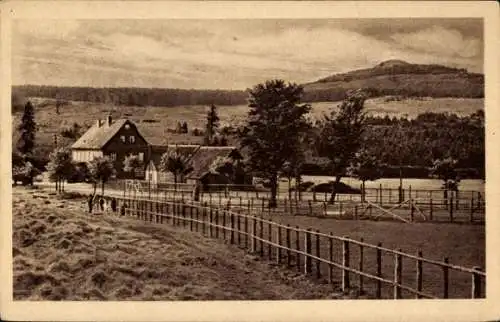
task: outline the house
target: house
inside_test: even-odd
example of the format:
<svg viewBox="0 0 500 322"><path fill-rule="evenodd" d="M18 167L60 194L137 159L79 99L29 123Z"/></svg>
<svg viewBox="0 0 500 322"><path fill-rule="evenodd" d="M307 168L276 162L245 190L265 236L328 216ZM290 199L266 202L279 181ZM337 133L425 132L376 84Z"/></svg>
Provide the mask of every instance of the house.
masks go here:
<svg viewBox="0 0 500 322"><path fill-rule="evenodd" d="M193 156L190 162L194 170L187 174L187 183L194 184L201 183L205 191L209 184L221 184L242 183L244 182L234 182L226 176L211 171L213 163L219 158L228 158L237 161L244 159L236 147L205 146L201 146Z"/></svg>
<svg viewBox="0 0 500 322"><path fill-rule="evenodd" d="M187 160L191 160L191 159L196 153L200 147L200 145L173 145L161 146L154 145L150 146L149 161L146 167L145 172L145 179L150 183L152 187L156 187L164 183L169 183L174 182L174 177L172 173L168 172L162 171L160 166L162 155L170 150L174 150L183 155ZM185 177L181 175L181 178L178 178L178 182L181 183L185 182Z"/></svg>
<svg viewBox="0 0 500 322"><path fill-rule="evenodd" d="M105 120L97 120L95 124L74 143L71 148L73 160L79 163L87 162L97 157L107 156L113 161L116 171L116 177L120 179L128 179L133 178L133 174L123 171L123 162L126 156L131 155L137 155L141 160L145 161L149 159L149 144L141 134L135 124L127 119L121 119L114 121L109 114ZM136 174L136 178L144 178L144 171L141 173Z"/></svg>

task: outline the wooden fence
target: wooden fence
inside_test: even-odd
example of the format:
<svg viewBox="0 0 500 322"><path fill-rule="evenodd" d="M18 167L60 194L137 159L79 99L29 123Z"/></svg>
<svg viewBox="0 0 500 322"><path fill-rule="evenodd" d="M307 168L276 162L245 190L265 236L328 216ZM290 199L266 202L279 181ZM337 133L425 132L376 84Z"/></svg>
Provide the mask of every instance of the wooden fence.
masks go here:
<svg viewBox="0 0 500 322"><path fill-rule="evenodd" d="M260 194L259 198L254 196L248 197L244 195L233 195L230 190L225 193L204 193L200 195L199 201L208 203L212 205L218 204L219 208L229 204L234 208L245 209L247 213L278 213L286 215L303 215L323 217L334 217L340 219L357 219L396 220L406 222L419 222L484 223L485 203L480 200L472 200L467 204L463 203L459 206L451 198L448 204L453 206L444 207L441 201L414 199L410 199L398 204L386 204L367 201L363 202L359 199L353 199L351 195L339 195L334 204L325 201L301 200L282 198L278 198L276 208L269 208L268 196ZM193 199L193 192L181 185L178 189L148 190L123 189L123 197L166 201L177 200L187 201Z"/></svg>
<svg viewBox="0 0 500 322"><path fill-rule="evenodd" d="M174 201L175 202L117 197L119 207L126 205L123 209L126 215L150 222L183 227L211 238L218 238L243 248L254 254L268 259L286 267L331 284L345 292L353 292L377 299L392 298L396 299L407 298L485 298L485 274L480 267L467 268L451 264L446 257L441 261L423 258L421 251L414 254L408 254L398 250L384 248L382 244L375 245L352 239L346 236L339 236L277 223L262 217L235 211L212 204Z"/></svg>

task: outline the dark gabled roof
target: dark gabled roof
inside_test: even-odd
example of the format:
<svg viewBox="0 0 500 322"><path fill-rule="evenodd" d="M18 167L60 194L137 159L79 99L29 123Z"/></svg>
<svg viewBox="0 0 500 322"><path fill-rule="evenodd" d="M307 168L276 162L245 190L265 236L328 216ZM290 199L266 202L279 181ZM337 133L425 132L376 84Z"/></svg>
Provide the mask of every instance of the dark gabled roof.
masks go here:
<svg viewBox="0 0 500 322"><path fill-rule="evenodd" d="M150 160L155 166L158 171L161 160L162 155L166 152L170 150L175 150L187 157L188 159L192 158L200 147L200 145L177 145L157 146L153 145L151 148L151 155Z"/></svg>
<svg viewBox="0 0 500 322"><path fill-rule="evenodd" d="M231 157L241 158L241 155L235 147L228 147L206 146L201 146L194 155L191 159L191 165L194 170L188 174L188 178L199 178L203 177L207 173L208 173L213 162L219 157L226 157L233 156Z"/></svg>
<svg viewBox="0 0 500 322"><path fill-rule="evenodd" d="M95 124L76 141L72 146L73 149L102 149L118 132L127 122L132 126L136 126L133 123L126 119L120 119L115 121L109 126L105 124L98 126Z"/></svg>

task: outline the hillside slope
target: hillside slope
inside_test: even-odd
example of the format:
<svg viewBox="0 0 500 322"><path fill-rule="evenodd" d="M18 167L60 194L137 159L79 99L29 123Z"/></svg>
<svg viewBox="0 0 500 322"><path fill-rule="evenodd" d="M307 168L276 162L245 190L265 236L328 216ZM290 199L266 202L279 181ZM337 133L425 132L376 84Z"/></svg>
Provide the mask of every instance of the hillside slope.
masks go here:
<svg viewBox="0 0 500 322"><path fill-rule="evenodd" d="M362 88L368 89L371 97L398 95L409 97L449 97L480 98L484 97L484 75L480 74L470 73L463 69L458 69L437 65L426 65L412 64L397 60L391 60L379 64L371 68L351 71L346 73L333 75L308 84L304 84L305 90L304 102L341 101L348 90ZM21 85L12 87L12 100L13 110L21 109L25 97L39 97L71 101L83 101L115 105L172 107L186 105L207 105L230 106L246 104L247 94L244 90L221 90L146 88L103 88L51 86Z"/></svg>
<svg viewBox="0 0 500 322"><path fill-rule="evenodd" d="M346 91L361 88L368 89L371 97L376 97L388 95L397 95L411 97L453 97L476 98L484 97L484 74L470 73L463 69L459 69L438 65L431 65L413 64L398 60L390 60L381 63L371 68L356 70L345 73L337 74L304 85L306 94L305 101L324 101L339 100L343 98Z"/></svg>
<svg viewBox="0 0 500 322"><path fill-rule="evenodd" d="M297 273L285 270L260 260L233 245L229 245L185 230L166 225L151 224L134 219L114 216L110 214L89 214L85 212L84 201L55 199L39 189L31 191L16 187L13 191L13 260L14 300L275 300L340 298L344 296L333 290L331 285L317 283Z"/></svg>

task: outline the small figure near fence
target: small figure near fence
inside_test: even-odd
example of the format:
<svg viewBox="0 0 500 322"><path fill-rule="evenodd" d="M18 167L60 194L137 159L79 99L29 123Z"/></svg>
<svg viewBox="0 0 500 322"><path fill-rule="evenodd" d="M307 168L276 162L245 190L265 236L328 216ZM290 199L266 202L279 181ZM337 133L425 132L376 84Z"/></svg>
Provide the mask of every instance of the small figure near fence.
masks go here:
<svg viewBox="0 0 500 322"><path fill-rule="evenodd" d="M200 197L200 191L201 189L200 184L201 183L197 182L194 188L193 195L193 200L195 201L199 201Z"/></svg>
<svg viewBox="0 0 500 322"><path fill-rule="evenodd" d="M101 196L99 200L99 203L101 211L104 212L105 201L103 196Z"/></svg>
<svg viewBox="0 0 500 322"><path fill-rule="evenodd" d="M94 200L94 195L90 194L89 195L87 201L88 206L89 210L90 215L92 212Z"/></svg>
<svg viewBox="0 0 500 322"><path fill-rule="evenodd" d="M116 198L112 198L111 203L111 209L113 213L116 213L117 209L117 202Z"/></svg>
<svg viewBox="0 0 500 322"><path fill-rule="evenodd" d="M123 216L125 216L126 212L127 205L125 202L121 207L120 211L120 215Z"/></svg>

